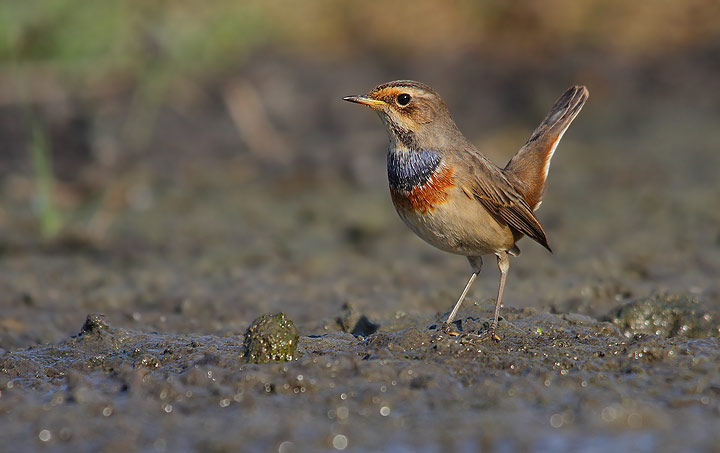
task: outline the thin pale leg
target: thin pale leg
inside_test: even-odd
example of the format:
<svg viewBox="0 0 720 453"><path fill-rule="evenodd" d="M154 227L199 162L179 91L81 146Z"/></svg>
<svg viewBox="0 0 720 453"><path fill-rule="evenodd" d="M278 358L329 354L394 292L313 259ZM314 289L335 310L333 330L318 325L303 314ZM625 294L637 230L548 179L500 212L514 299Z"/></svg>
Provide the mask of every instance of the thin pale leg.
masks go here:
<svg viewBox="0 0 720 453"><path fill-rule="evenodd" d="M500 308L502 303L502 299L507 275L509 268L509 260L507 252L501 252L497 254L497 262L500 273L500 279L497 299L493 321L490 327L489 336L494 339L499 340L499 338L496 334L496 330L498 325Z"/></svg>
<svg viewBox="0 0 720 453"><path fill-rule="evenodd" d="M448 318L445 323L446 325L451 323L454 319L468 292L474 281L481 270L482 264L482 258L478 256L476 257L469 256L468 259L473 270L473 272L470 278L458 300Z"/></svg>

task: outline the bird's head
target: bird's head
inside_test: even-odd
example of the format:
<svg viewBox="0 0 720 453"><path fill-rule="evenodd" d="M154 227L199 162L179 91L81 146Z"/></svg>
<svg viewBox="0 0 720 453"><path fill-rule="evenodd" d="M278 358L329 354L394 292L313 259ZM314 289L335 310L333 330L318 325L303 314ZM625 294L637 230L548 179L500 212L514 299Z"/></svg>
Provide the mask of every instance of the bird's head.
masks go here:
<svg viewBox="0 0 720 453"><path fill-rule="evenodd" d="M350 96L342 98L347 101L365 105L377 111L386 126L391 140L396 146L401 146L412 149L443 146L448 141L462 135L458 131L442 99L433 89L426 85L418 82L406 80L401 80L381 84L365 95Z"/></svg>

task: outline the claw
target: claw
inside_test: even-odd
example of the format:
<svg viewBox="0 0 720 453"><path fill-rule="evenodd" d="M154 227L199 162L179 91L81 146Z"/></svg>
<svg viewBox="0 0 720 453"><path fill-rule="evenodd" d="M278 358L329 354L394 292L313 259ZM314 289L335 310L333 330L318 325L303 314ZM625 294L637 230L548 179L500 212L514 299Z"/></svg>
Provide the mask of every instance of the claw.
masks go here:
<svg viewBox="0 0 720 453"><path fill-rule="evenodd" d="M487 333L487 337L496 342L500 342L502 339L496 332L496 326L492 325Z"/></svg>
<svg viewBox="0 0 720 453"><path fill-rule="evenodd" d="M443 325L442 331L446 334L455 337L459 336L461 334L457 330L456 331L452 325L453 324L445 323Z"/></svg>

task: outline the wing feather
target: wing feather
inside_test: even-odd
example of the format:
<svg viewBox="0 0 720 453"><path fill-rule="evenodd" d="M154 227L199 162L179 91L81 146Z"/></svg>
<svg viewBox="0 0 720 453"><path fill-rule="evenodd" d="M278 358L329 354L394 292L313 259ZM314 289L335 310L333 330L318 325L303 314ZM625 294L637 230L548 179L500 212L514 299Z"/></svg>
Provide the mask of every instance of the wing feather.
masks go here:
<svg viewBox="0 0 720 453"><path fill-rule="evenodd" d="M523 197L512 185L505 176L502 170L488 161L478 160L479 156L473 155L485 171L477 172L472 172L475 176L469 182L467 189L491 214L495 219L508 225L514 230L531 238L552 252L548 244L545 232L533 213L531 208Z"/></svg>

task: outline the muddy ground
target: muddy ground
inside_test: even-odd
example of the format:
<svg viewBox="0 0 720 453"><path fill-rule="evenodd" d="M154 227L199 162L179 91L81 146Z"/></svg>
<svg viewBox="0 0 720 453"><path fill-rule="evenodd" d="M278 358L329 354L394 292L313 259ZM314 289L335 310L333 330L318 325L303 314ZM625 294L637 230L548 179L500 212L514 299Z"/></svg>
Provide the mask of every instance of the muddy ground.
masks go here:
<svg viewBox="0 0 720 453"><path fill-rule="evenodd" d="M720 92L711 59L679 56L639 67L616 62L565 61L553 68L471 64L463 58L431 66L418 62L398 70L368 61L334 65L298 63L275 59L255 61L219 88L209 88L190 104L160 110L150 144L129 157L110 131L124 109L84 110L95 148L64 160L62 142L55 150L68 227L56 240L40 240L25 195L29 177L16 145L5 156L16 165L2 175L0 270L0 438L15 451L336 451L716 451L720 441L717 425L720 418L720 192L720 104L707 93ZM437 329L470 274L466 259L436 251L418 239L398 220L388 196L384 170L386 137L376 116L339 99L399 76L431 82L444 95L461 128L493 160L502 165L524 141L556 97L571 83L588 83L592 97L555 153L544 203L538 214L555 253L551 254L526 239L519 243L523 254L511 262L498 343L474 336L488 328L499 273L489 258L458 318L462 335L452 338ZM245 331L258 316L283 312L300 335L292 362L249 364ZM255 92L264 106L262 127L243 128L243 118L228 115L232 88Z"/></svg>

